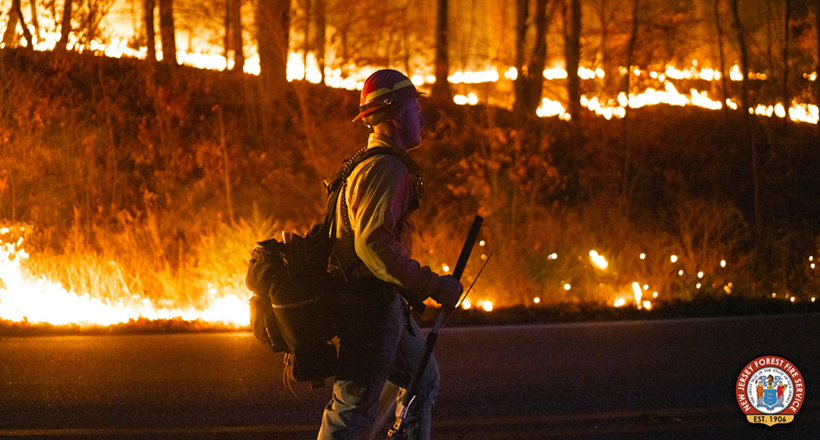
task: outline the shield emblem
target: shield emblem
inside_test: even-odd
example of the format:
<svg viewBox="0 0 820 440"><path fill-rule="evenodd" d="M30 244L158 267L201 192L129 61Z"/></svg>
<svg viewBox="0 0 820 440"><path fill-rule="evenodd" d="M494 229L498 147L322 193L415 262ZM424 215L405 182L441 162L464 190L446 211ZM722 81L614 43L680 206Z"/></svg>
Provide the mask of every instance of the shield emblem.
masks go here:
<svg viewBox="0 0 820 440"><path fill-rule="evenodd" d="M762 406L770 410L774 409L774 408L778 401L777 392L775 389L765 389L761 400L757 406Z"/></svg>

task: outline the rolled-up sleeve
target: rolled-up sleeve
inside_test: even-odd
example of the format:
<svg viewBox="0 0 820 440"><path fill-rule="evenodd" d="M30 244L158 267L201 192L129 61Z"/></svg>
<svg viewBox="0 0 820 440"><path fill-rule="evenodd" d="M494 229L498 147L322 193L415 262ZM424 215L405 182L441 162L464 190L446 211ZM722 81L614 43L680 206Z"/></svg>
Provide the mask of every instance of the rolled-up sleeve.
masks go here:
<svg viewBox="0 0 820 440"><path fill-rule="evenodd" d="M404 288L413 298L423 301L438 287L438 276L428 266L423 266L411 257L406 247L401 243L398 230L408 207L411 190L411 178L404 165L398 159L391 156L381 156L363 163L359 170L350 177L348 196L352 226L355 234L355 249L358 256L376 277Z"/></svg>

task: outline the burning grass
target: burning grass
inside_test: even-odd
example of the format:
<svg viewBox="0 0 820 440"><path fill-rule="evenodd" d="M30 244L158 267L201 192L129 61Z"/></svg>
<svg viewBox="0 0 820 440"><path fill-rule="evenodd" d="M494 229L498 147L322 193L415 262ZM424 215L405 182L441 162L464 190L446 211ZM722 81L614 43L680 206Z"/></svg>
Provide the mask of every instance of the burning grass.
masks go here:
<svg viewBox="0 0 820 440"><path fill-rule="evenodd" d="M271 233L280 226L270 221L249 222L242 221L232 226L216 224L212 230L202 231L187 253L180 249L179 260L171 262L154 240L158 234L142 232L153 228L136 228L115 232L73 227L59 248L45 246L45 238L32 226L12 226L3 228L0 240L4 243L0 265L0 319L15 323L8 331L47 332L54 326L65 326L70 333L74 327L86 328L93 332L111 331L118 332L167 330L171 331L242 328L248 326L248 310L246 302L251 293L244 287L245 259L256 240ZM36 244L27 247L29 241Z"/></svg>
<svg viewBox="0 0 820 440"><path fill-rule="evenodd" d="M7 231L0 235L5 251L0 298L0 318L10 333L73 332L181 331L247 327L245 261L254 242L288 229L303 232L316 220L323 201L321 179L330 175L344 157L359 149L368 133L340 108L356 110L355 93L295 83L275 127L260 126L256 80L187 69L150 73L136 61L5 52L0 52L0 99L0 199L0 214ZM703 298L740 305L743 299L793 310L811 306L820 288L819 249L818 156L814 127L793 126L784 138L779 124L762 118L754 128L765 162L761 167L765 232L756 246L753 239L749 159L738 115L685 107L636 108L623 119L584 118L582 143L570 140L570 124L560 120L536 118L516 127L509 111L489 106L457 107L424 102L429 128L422 147L412 153L422 165L428 190L417 217L416 257L442 274L452 268L473 215L485 216L484 231L463 279L469 284L491 251L494 257L469 298L474 308L463 316L516 322L543 311L552 319L661 316Z"/></svg>

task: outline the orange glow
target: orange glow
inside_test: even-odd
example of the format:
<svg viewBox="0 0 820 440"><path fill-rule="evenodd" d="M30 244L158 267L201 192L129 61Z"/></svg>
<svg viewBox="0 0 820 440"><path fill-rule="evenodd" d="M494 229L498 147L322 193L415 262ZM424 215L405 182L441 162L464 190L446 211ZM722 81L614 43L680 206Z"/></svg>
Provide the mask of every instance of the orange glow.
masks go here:
<svg viewBox="0 0 820 440"><path fill-rule="evenodd" d="M0 311L0 319L16 322L45 323L56 325L76 324L86 326L98 325L103 326L127 322L142 318L150 320L167 319L180 319L186 321L199 321L231 327L248 326L248 309L246 302L251 292L231 292L209 285L208 293L209 303L207 309L158 307L149 299L126 294L121 298L109 301L96 298L85 292L73 292L41 275L32 274L25 270L23 263L30 258L24 247L24 239L13 240L10 236L17 228L6 228L0 230ZM110 265L118 264L111 260Z"/></svg>

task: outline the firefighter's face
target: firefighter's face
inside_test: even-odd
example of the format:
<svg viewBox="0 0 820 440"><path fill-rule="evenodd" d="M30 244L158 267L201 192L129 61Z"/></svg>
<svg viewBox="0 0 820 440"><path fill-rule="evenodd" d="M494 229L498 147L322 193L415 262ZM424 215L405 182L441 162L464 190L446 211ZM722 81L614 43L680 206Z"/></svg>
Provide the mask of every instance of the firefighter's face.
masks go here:
<svg viewBox="0 0 820 440"><path fill-rule="evenodd" d="M421 135L425 122L418 99L416 98L410 98L404 104L397 120L398 124L396 124L404 144L408 150L416 147L421 144Z"/></svg>

